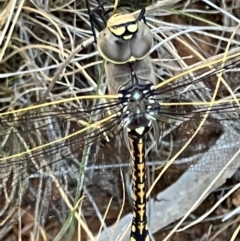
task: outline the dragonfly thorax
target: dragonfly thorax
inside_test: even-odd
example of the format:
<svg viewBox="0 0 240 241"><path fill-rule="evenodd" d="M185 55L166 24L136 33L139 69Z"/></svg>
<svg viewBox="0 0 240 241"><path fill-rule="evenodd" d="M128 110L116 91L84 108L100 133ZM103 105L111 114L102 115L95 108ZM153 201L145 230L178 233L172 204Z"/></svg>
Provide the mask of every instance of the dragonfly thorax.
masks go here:
<svg viewBox="0 0 240 241"><path fill-rule="evenodd" d="M120 95L121 93L122 99L122 103L124 107L122 111L122 122L123 126L131 130L135 130L142 127L149 129L151 128L151 123L155 121L154 115L158 113L160 109L160 105L151 97L151 93L153 88L153 83L149 81L140 81L137 77L133 71L132 74L132 81L122 86L119 90Z"/></svg>
<svg viewBox="0 0 240 241"><path fill-rule="evenodd" d="M126 106L124 107L122 115L123 125L128 127L130 129L135 129L140 127L144 127L148 126L150 121L154 119L154 114L158 114L157 113L160 109L160 105L159 105L152 100L148 98L142 93L138 90L136 90L131 93L131 97L125 102L122 104Z"/></svg>

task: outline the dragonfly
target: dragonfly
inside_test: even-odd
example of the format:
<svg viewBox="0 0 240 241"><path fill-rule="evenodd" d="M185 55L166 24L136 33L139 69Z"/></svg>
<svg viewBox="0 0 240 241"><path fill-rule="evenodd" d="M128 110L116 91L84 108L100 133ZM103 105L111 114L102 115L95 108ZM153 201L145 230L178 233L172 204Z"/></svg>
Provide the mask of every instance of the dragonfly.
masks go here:
<svg viewBox="0 0 240 241"><path fill-rule="evenodd" d="M111 143L115 144L122 154L120 164L132 165L133 200L133 219L131 229L131 240L150 240L146 212L146 178L145 167L147 158L164 161L171 160L182 148L192 138L186 149L178 155L178 162L179 166L192 168L192 171L208 171L222 168L221 158L217 157L209 160L208 165L199 165L197 170L193 164L197 162L200 154L208 151L209 147L214 145L227 129L231 127L238 131L239 109L238 83L224 83L219 76L236 71L239 65L239 53L233 53L210 63L206 63L194 70L194 78L183 75L159 83L155 81L154 67L149 56L152 45L151 33L145 22L143 9L136 19L124 14L124 21L114 25L118 15L114 17L107 27L102 30L96 40L100 54L107 61L105 66L106 76L109 94L104 96L95 94L76 97L58 101L50 102L17 110L9 111L0 115L1 131L0 187L1 196L0 213L1 220L0 227L7 227L18 206L29 196L34 201L34 195L47 195L38 191L44 186L48 192L54 192L57 188L67 190L69 196L73 197L83 186L88 187L93 186L93 192L97 190L101 179L115 180L120 167L115 162L118 158L118 154L108 156L106 149ZM124 33L117 31L123 27L131 26L126 34L134 36L140 32L146 32L146 38L141 39L146 45L146 50L135 55L127 54L125 59L117 59L120 55L108 56L113 53L107 49L108 42L103 37L114 30L114 40L125 43L126 39L118 37ZM226 147L214 150L217 153L223 153L234 144L230 135L225 141ZM155 146L147 157L145 151L154 142ZM102 185L112 193L111 187L102 181ZM140 26L140 30L131 32L136 24ZM74 108L67 107L69 102L73 103ZM236 167L239 163L233 162L231 167ZM54 181L53 187L48 183ZM58 199L57 193L53 199Z"/></svg>

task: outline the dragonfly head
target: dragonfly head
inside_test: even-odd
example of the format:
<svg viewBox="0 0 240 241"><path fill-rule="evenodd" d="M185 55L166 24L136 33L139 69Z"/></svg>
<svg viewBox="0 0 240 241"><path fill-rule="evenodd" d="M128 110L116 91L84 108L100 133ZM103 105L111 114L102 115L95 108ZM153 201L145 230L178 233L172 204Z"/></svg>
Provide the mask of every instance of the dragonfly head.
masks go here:
<svg viewBox="0 0 240 241"><path fill-rule="evenodd" d="M97 41L97 47L100 55L106 60L112 63L117 64L123 64L136 61L137 60L141 60L147 56L151 50L153 45L153 36L150 29L146 24L144 15L146 10L143 8L138 17L134 17L132 14L128 14L118 13L110 17L106 24L107 25L99 34ZM141 21L143 18L144 22Z"/></svg>

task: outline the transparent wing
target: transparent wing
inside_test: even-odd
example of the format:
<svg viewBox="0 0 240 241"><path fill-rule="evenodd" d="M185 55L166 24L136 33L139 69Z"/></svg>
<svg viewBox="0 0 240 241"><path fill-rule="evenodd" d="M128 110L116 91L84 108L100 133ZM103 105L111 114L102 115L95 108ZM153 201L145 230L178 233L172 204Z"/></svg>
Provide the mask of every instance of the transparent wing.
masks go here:
<svg viewBox="0 0 240 241"><path fill-rule="evenodd" d="M161 103L162 107L157 117L161 123L162 135L162 159L169 160L178 153L176 163L183 164L194 171L220 171L224 166L239 150L239 139L238 141L240 123L239 120L239 73L235 71L239 68L240 61L235 58L225 62L224 67L222 63L217 64L210 69L206 69L193 73L195 78L180 78L167 84L155 89L153 94L156 100ZM229 168L239 168L240 162L237 155L235 159L229 166ZM155 159L160 155L158 149L155 152ZM188 147L184 148L185 143ZM180 151L183 147L184 150Z"/></svg>
<svg viewBox="0 0 240 241"><path fill-rule="evenodd" d="M1 156L0 167L0 190L1 202L0 206L1 226L6 223L8 219L14 211L16 204L20 205L24 201L19 199L23 196L29 205L29 200L37 201L37 194L42 190L48 193L55 191L55 195L50 195L52 199L56 198L55 205L62 200L56 193L59 184L74 199L77 187L83 190L83 185L95 187L91 189L95 194L101 184L109 193L112 187L107 187L104 180L113 179L113 172L109 173L100 167L103 163L109 161L104 158L105 153L99 152L108 140L106 134L110 133L119 132L118 128L120 120L114 117L115 108L119 105L118 101L110 101L106 104L96 103L90 96L87 106L74 109L67 109L61 105L53 105L46 107L39 108L29 111L18 111L1 115L0 120L0 137L1 143L0 152ZM101 182L101 177L105 177ZM41 188L43 184L46 188Z"/></svg>

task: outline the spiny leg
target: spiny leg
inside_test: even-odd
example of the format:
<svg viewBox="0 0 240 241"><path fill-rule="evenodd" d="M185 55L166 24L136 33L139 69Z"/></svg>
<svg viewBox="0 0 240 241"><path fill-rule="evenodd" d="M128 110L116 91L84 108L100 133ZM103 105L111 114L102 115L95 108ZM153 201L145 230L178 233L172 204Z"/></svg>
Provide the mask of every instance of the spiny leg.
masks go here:
<svg viewBox="0 0 240 241"><path fill-rule="evenodd" d="M99 4L99 6L98 6L92 10L91 11L90 6L88 0L85 0L87 9L88 9L88 12L90 20L91 28L94 38L95 43L97 42L97 38L95 28L96 27L98 31L104 30L103 29L106 25L106 21L103 16L99 16L103 22L105 26L103 28L103 26L97 18L97 16L96 12L98 9L102 9L104 13L108 13L107 12L104 7L104 3L105 4L108 2L101 3L97 0L97 1Z"/></svg>

